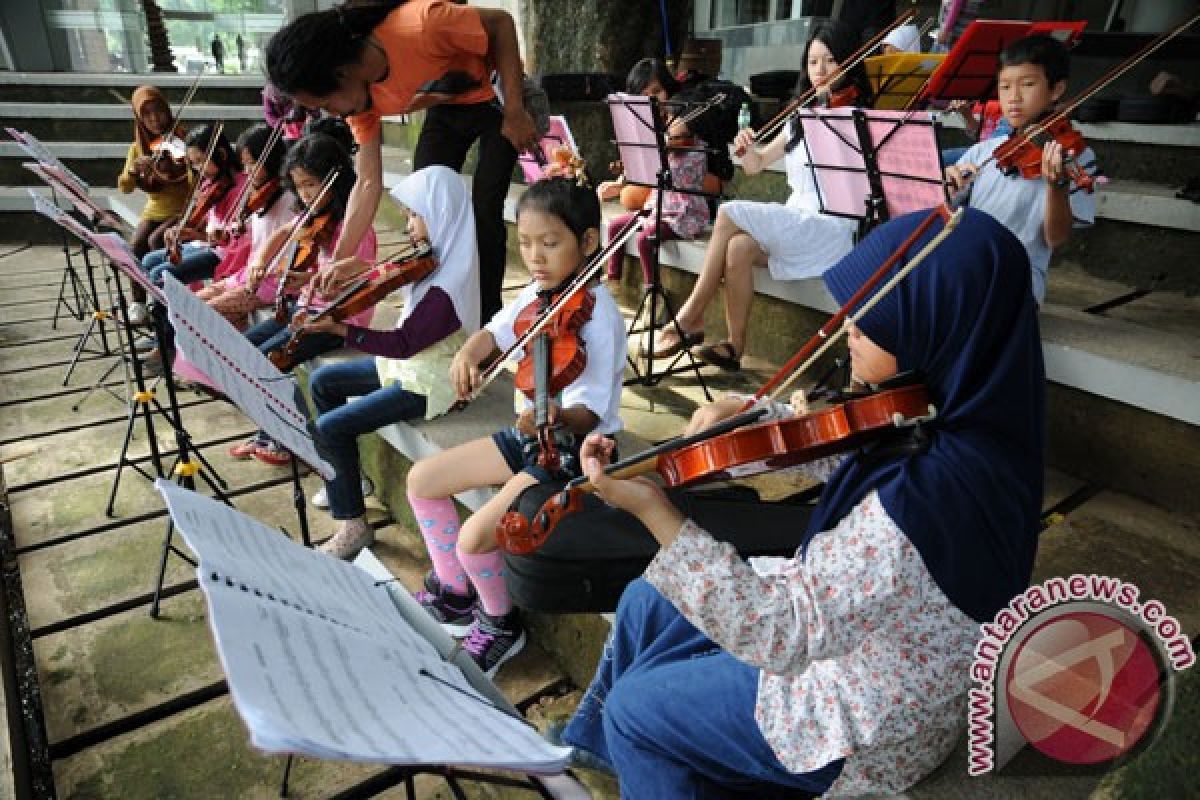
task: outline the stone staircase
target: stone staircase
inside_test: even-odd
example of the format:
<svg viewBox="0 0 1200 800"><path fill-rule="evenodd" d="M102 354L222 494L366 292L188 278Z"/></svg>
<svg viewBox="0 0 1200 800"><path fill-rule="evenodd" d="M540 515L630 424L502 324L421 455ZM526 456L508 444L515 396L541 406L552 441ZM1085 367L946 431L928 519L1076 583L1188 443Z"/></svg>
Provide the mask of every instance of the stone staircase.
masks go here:
<svg viewBox="0 0 1200 800"><path fill-rule="evenodd" d="M172 104L177 106L189 88L194 76L178 75L143 76L0 72L0 124L33 134L80 177L94 187L96 196L103 199L112 194L132 137L132 116L128 100L136 86L150 81L163 90ZM247 128L261 120L261 77L207 76L201 79L191 106L183 114L182 123L186 128L216 120L224 121L226 135L232 140ZM29 159L6 134L0 134L0 231L17 231L3 238L43 242L59 241L57 231L33 212L25 186L47 193L38 178L20 165Z"/></svg>

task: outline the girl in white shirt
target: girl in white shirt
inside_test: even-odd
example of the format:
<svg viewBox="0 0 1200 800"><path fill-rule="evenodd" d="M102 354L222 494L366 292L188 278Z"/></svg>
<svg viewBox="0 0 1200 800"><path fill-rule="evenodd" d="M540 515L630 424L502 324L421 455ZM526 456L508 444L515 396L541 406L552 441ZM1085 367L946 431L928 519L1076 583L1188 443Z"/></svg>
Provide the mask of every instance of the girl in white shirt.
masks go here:
<svg viewBox="0 0 1200 800"><path fill-rule="evenodd" d="M625 324L607 288L597 284L588 288L595 302L589 319L578 333L587 361L582 373L551 401L550 418L557 426L562 469L554 476L536 463L538 451L532 404L524 396L516 425L417 462L408 475L408 498L434 564L417 599L449 632L466 635L463 647L489 676L522 648L526 637L505 585L502 553L498 549L495 533L497 523L521 491L535 483L578 476L578 442L589 432L609 438L620 429L619 407L626 356ZM516 208L519 250L534 281L480 331L469 338L451 363L450 380L458 396L465 398L479 385L481 368L515 343L514 323L522 310L566 284L599 246L601 214L596 193L565 176L538 181L525 192ZM461 491L500 484L499 492L461 525L452 498Z"/></svg>

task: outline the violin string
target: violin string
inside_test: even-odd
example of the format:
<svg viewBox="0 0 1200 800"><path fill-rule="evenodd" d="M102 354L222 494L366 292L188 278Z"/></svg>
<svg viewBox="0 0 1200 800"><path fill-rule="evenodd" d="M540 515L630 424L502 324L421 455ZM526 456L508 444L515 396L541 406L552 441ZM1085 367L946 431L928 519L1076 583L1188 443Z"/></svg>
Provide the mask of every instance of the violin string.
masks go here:
<svg viewBox="0 0 1200 800"><path fill-rule="evenodd" d="M222 220L221 227L226 228L230 226L234 220L240 218L246 207L249 197L253 192L253 178L264 163L269 153L273 150L282 134L283 120L281 119L276 124L262 151L257 158L249 175L243 184L237 201Z"/></svg>
<svg viewBox="0 0 1200 800"><path fill-rule="evenodd" d="M905 11L890 24L856 50L845 63L838 68L823 85L830 88L856 67L895 29L911 20L917 14L914 8ZM756 143L767 141L774 137L783 126L789 122L796 112L808 106L817 96L819 87L814 86L790 103L753 136Z"/></svg>
<svg viewBox="0 0 1200 800"><path fill-rule="evenodd" d="M340 171L335 169L322 186L316 198L292 224L289 234L272 259L271 263L264 271L263 275L285 271L280 267L284 255L292 245L296 244L300 230L310 222L315 213L315 209L319 208L326 193L336 180ZM285 282L286 275L280 275L280 288ZM282 293L281 289L277 292L276 303Z"/></svg>
<svg viewBox="0 0 1200 800"><path fill-rule="evenodd" d="M192 100L197 91L199 82L203 74L202 72L197 74L176 111L172 116L172 125L174 126L168 135L173 136L175 131L180 125L180 119ZM150 167L151 171L156 167L161 156L165 148L160 148L154 155L151 161Z"/></svg>

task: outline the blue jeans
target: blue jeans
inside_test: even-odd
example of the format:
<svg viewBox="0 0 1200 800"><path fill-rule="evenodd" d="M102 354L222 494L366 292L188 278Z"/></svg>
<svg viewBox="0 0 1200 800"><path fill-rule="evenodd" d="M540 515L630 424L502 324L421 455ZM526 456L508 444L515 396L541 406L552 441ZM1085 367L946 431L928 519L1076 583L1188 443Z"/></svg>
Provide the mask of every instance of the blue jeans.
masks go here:
<svg viewBox="0 0 1200 800"><path fill-rule="evenodd" d="M373 357L321 366L312 374L309 384L310 393L318 415L312 426L318 451L335 470L335 478L325 483L332 517L337 520L353 519L363 515L365 510L361 489L361 474L356 437L397 421L423 417L426 410L426 396L405 390L398 383L382 388ZM358 397L354 402L347 402L350 397Z"/></svg>
<svg viewBox="0 0 1200 800"><path fill-rule="evenodd" d="M627 586L617 609L616 622L597 672L563 737L568 743L586 749L612 765L619 776L623 798L707 798L769 797L783 787L821 795L842 772L841 758L811 773L792 774L780 763L759 729L754 717L760 671L733 657L701 633L649 583L640 578Z"/></svg>
<svg viewBox="0 0 1200 800"><path fill-rule="evenodd" d="M181 260L179 264L172 264L169 260L165 249L154 250L143 257L141 266L148 274L152 282L159 286L163 285L162 273L169 272L184 285L197 281L211 278L220 262L220 258L214 250L200 242L186 242L181 247Z"/></svg>

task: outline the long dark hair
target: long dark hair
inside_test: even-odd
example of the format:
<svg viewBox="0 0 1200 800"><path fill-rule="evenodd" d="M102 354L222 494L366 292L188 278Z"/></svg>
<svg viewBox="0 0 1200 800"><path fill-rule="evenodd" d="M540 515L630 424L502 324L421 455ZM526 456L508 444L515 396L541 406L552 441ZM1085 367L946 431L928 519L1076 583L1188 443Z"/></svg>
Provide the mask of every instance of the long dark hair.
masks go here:
<svg viewBox="0 0 1200 800"><path fill-rule="evenodd" d="M805 45L801 62L800 76L794 89L794 95L798 97L810 90L812 86L808 76L807 65L810 50L813 42L819 41L830 51L840 67L859 47L860 41L857 35L844 24L836 21L829 21L817 27ZM859 105L870 107L872 94L864 67L860 62L844 76L831 88L836 90L852 84L858 89Z"/></svg>
<svg viewBox="0 0 1200 800"><path fill-rule="evenodd" d="M232 181L238 168L238 163L233 148L223 132L218 136L211 161L218 169L217 180ZM188 132L185 141L187 147L195 148L206 154L216 129L214 124L206 124L194 128Z"/></svg>
<svg viewBox="0 0 1200 800"><path fill-rule="evenodd" d="M235 150L239 153L243 150L247 151L254 160L259 159L272 135L273 129L266 124L260 123L246 130L240 135L235 144ZM281 138L276 140L264 159L263 157L262 167L266 173L272 176L278 176L282 167L284 158L286 154L286 145Z"/></svg>
<svg viewBox="0 0 1200 800"><path fill-rule="evenodd" d="M358 62L371 31L406 0L351 0L331 9L302 15L276 32L266 46L266 67L270 82L287 95L303 92L319 97L331 94L338 88L337 69Z"/></svg>
<svg viewBox="0 0 1200 800"><path fill-rule="evenodd" d="M296 210L301 212L305 208L295 187L291 174L293 169L301 168L310 173L323 183L334 170L340 170L339 175L328 195L328 207L338 221L343 219L356 178L353 163L348 152L335 138L323 133L310 133L301 138L289 149L282 172L282 184L297 197Z"/></svg>
<svg viewBox="0 0 1200 800"><path fill-rule="evenodd" d="M807 64L810 50L813 43L819 41L832 53L840 68L849 57L859 48L860 38L848 27L834 19L817 27L813 32L804 48L801 63L800 76L794 89L794 97L800 97L812 89L812 84L808 76ZM836 91L850 85L857 87L858 97L855 105L869 107L873 104L871 87L864 68L861 62L843 76L830 88ZM789 153L798 144L803 131L797 118L792 121L790 138L786 149Z"/></svg>

